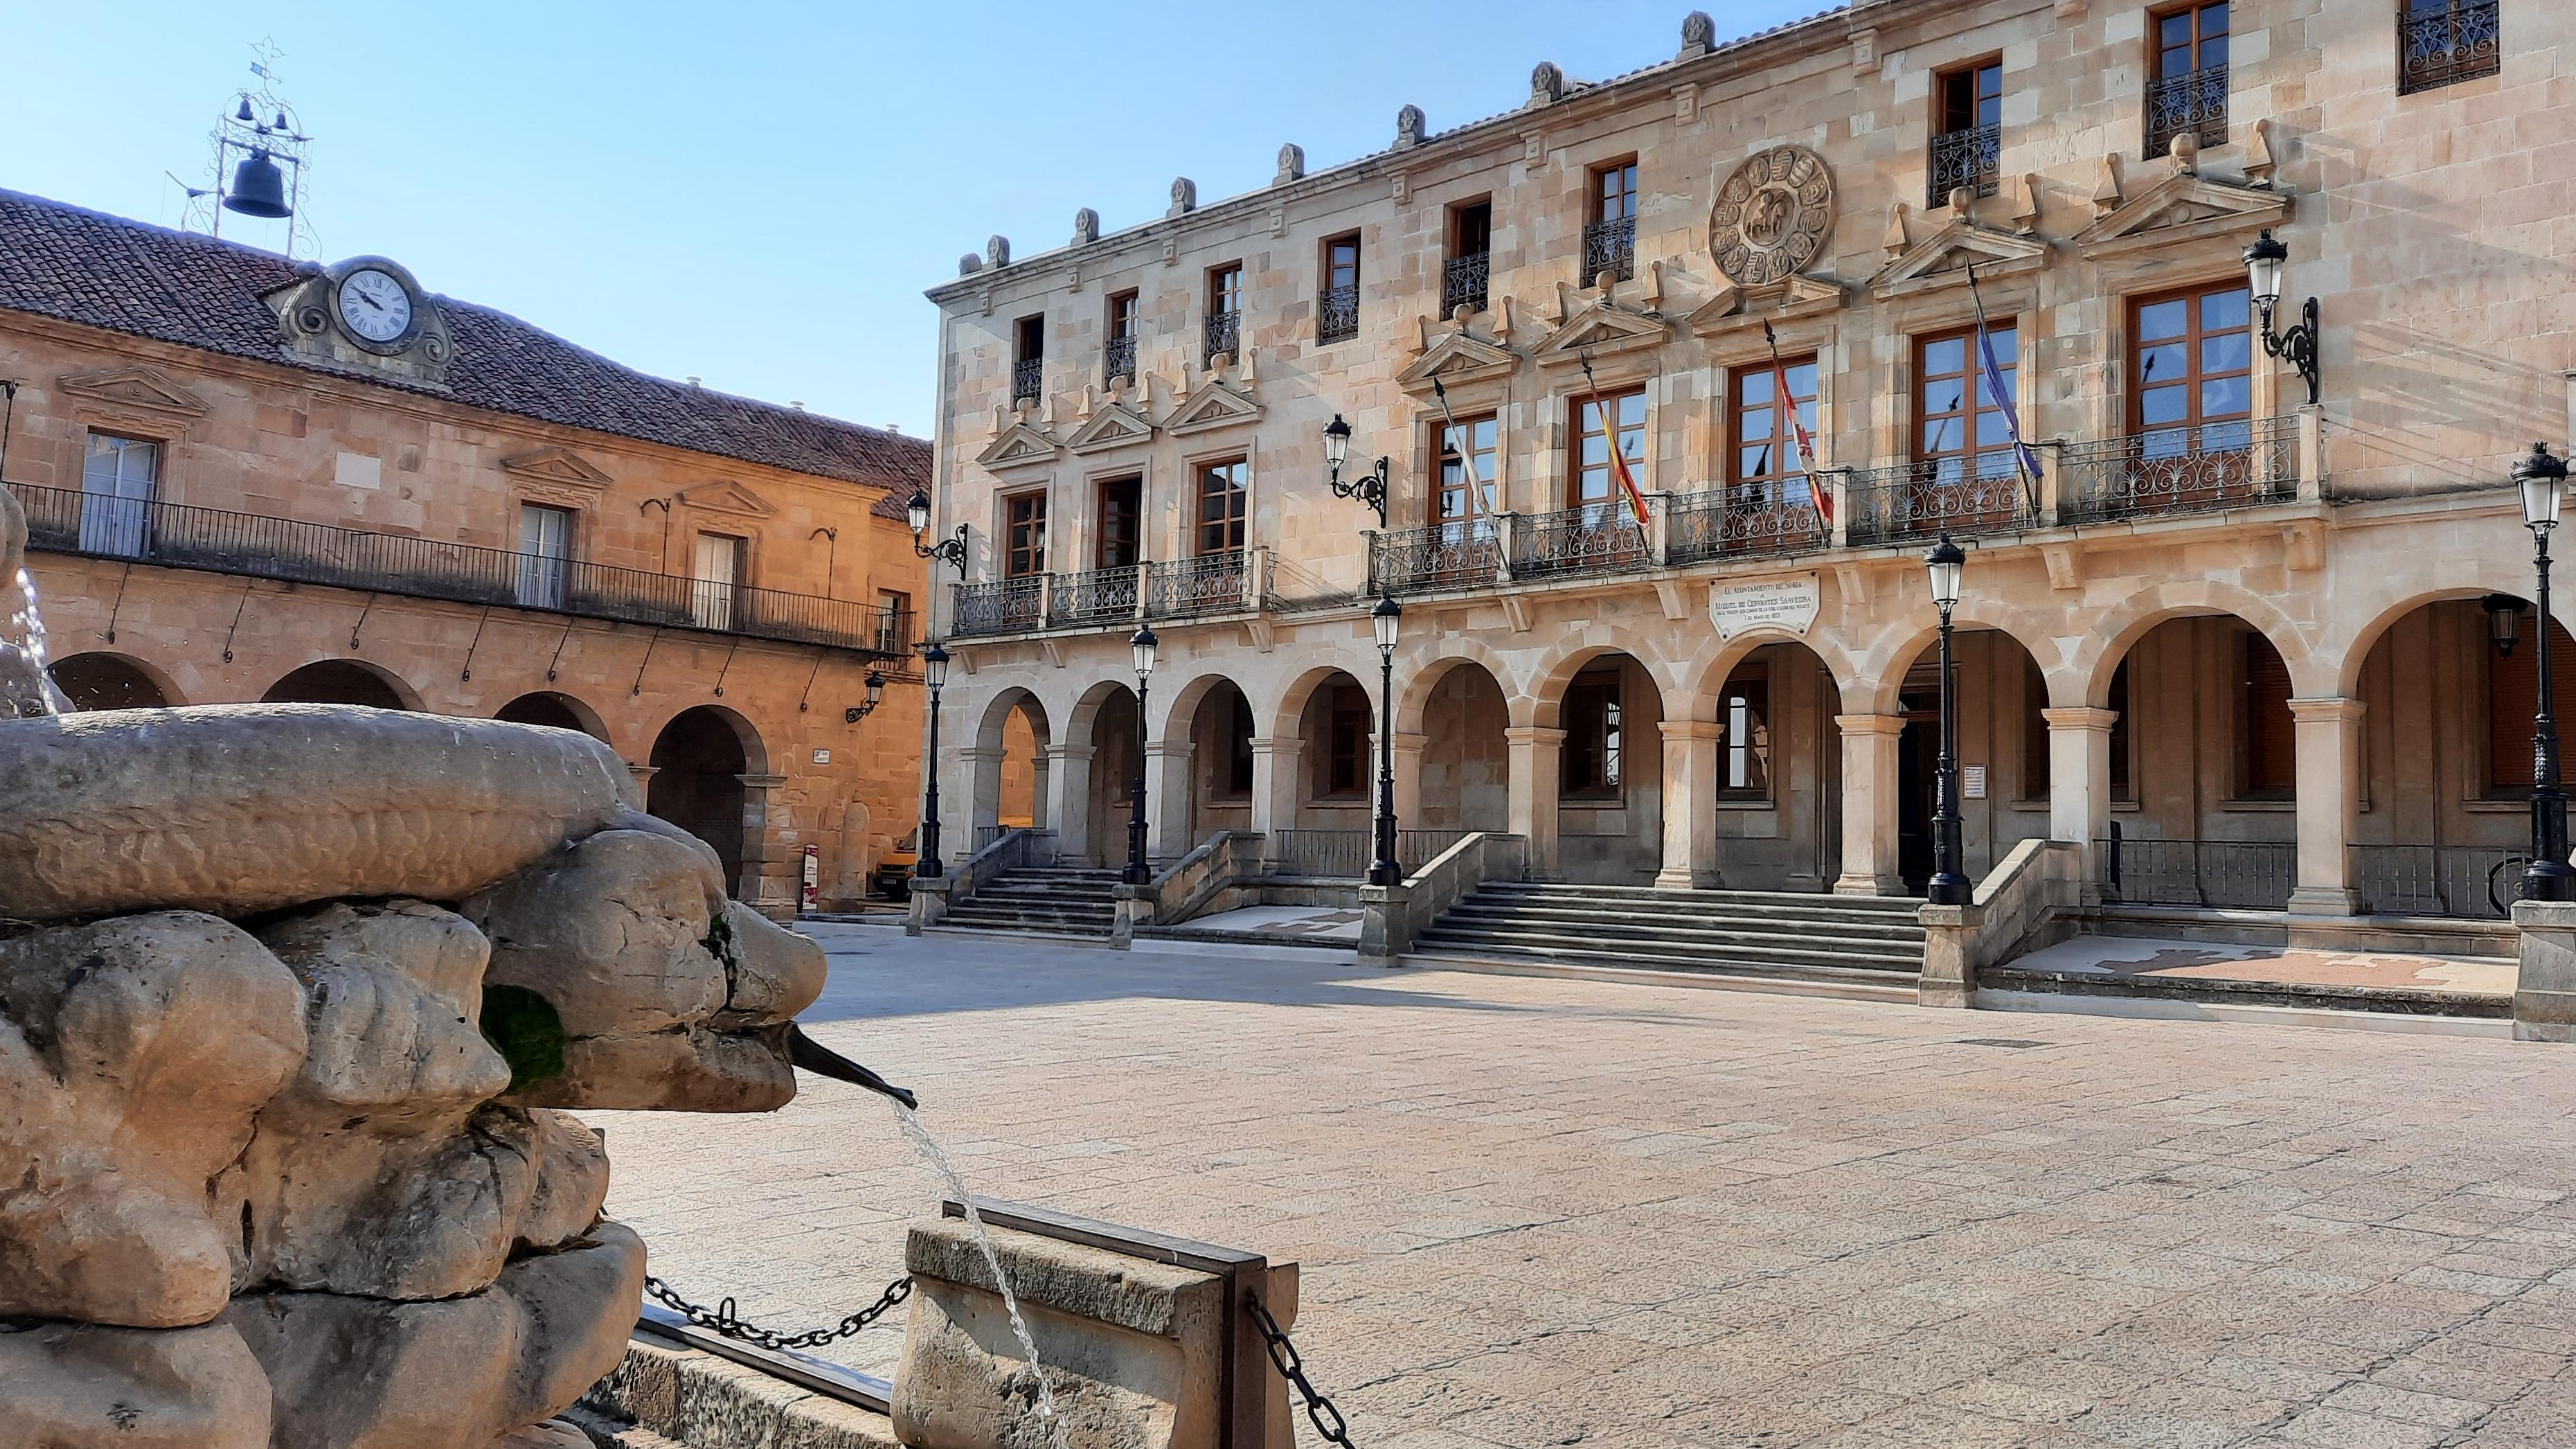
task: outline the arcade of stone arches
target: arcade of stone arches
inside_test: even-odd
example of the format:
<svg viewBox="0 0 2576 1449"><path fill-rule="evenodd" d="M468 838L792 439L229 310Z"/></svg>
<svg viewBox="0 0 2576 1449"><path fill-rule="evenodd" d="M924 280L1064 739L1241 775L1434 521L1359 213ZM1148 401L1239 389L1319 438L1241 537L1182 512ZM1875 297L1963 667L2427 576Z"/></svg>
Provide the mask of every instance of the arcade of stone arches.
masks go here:
<svg viewBox="0 0 2576 1449"><path fill-rule="evenodd" d="M2486 916L2524 846L2537 675L2529 611L2508 646L2480 589L2453 589L2397 602L2339 638L2313 639L2265 600L2229 586L2185 582L2145 591L2075 638L2052 637L2005 613L1962 608L1957 642L1965 865L1973 880L2027 838L2079 840L2104 898L2167 905ZM1938 676L1932 628L1888 630L1851 648L1820 627L1803 639L1749 632L1681 660L1655 648L1657 634L1596 626L1521 667L1465 634L1398 647L1392 759L1397 815L1418 856L1469 830L1528 836L1534 873L1586 883L1917 895L1930 871ZM1363 640L1344 663L1307 663L1271 683L1223 656L1165 668L1151 683L1143 760L1154 859L1168 862L1219 829L1261 831L1275 842L1341 836L1354 848L1370 823L1378 758L1377 657ZM1013 824L1051 830L1064 858L1111 865L1123 859L1140 730L1133 684L1112 676L1060 697L1010 685L958 700L967 746L952 758L980 841ZM2560 697L2576 682L2576 642L2552 625Z"/></svg>

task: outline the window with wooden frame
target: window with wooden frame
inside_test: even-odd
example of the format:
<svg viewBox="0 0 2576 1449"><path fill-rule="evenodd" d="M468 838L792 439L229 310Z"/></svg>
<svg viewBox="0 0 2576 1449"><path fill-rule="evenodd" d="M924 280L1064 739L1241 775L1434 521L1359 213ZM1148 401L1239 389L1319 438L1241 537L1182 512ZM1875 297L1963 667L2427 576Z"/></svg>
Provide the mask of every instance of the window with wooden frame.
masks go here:
<svg viewBox="0 0 2576 1449"><path fill-rule="evenodd" d="M911 598L909 592L879 589L877 593L878 603L878 647L881 652L909 653L913 620Z"/></svg>
<svg viewBox="0 0 2576 1449"><path fill-rule="evenodd" d="M1015 355L1013 377L1013 400L1034 399L1040 395L1043 374L1045 322L1043 314L1019 319L1015 327Z"/></svg>
<svg viewBox="0 0 2576 1449"><path fill-rule="evenodd" d="M1094 568L1129 568L1141 561L1141 476L1102 481L1098 491L1097 523Z"/></svg>
<svg viewBox="0 0 2576 1449"><path fill-rule="evenodd" d="M1771 798L1771 738L1768 728L1768 682L1766 666L1737 669L1721 694L1721 771L1717 792L1720 802L1742 804L1768 803Z"/></svg>
<svg viewBox="0 0 2576 1449"><path fill-rule="evenodd" d="M1732 503L1741 508L1811 507L1808 478L1797 448L1795 434L1771 367L1755 366L1734 369L1729 390L1726 478ZM1797 423L1814 435L1817 412L1818 368L1814 355L1785 359L1783 367Z"/></svg>
<svg viewBox="0 0 2576 1449"><path fill-rule="evenodd" d="M1490 273L1492 206L1490 197L1453 205L1448 214L1448 249L1444 260L1441 317L1451 317L1462 304L1479 313L1487 308Z"/></svg>
<svg viewBox="0 0 2576 1449"><path fill-rule="evenodd" d="M1199 469L1196 553L1203 556L1240 550L1245 547L1248 465L1244 459L1202 465Z"/></svg>
<svg viewBox="0 0 2576 1449"><path fill-rule="evenodd" d="M2010 525L2022 501L2022 487L2002 404L1988 384L1973 328L1918 338L1915 345L1916 403L1915 461L1903 515L1921 531L1934 531L1957 524ZM2017 383L2017 330L2009 325L1987 329L2003 387L2009 392Z"/></svg>
<svg viewBox="0 0 2576 1449"><path fill-rule="evenodd" d="M1588 286L1605 271L1620 281L1633 278L1636 218L1638 206L1638 165L1634 157L1592 169L1584 240L1585 252L1580 281Z"/></svg>
<svg viewBox="0 0 2576 1449"><path fill-rule="evenodd" d="M2259 633L2247 632L2240 636L2241 681L2239 698L2240 782L2239 798L2247 800L2287 800L2295 797L2296 778L2295 723L2289 707L2291 684L2285 663L2272 644Z"/></svg>
<svg viewBox="0 0 2576 1449"><path fill-rule="evenodd" d="M1241 317L1244 300L1244 280L1241 263L1233 263L1211 269L1208 275L1207 308L1204 323L1204 354L1211 359L1219 354L1238 355Z"/></svg>
<svg viewBox="0 0 2576 1449"><path fill-rule="evenodd" d="M2250 292L2240 281L2134 301L2131 310L2131 350L2128 384L2131 431L2150 437L2149 455L2243 446L2252 410L2253 341ZM2212 424L2229 425L2207 440L2200 431Z"/></svg>
<svg viewBox="0 0 2576 1449"><path fill-rule="evenodd" d="M1005 533L1005 575L1013 578L1034 576L1046 572L1047 496L1042 490L1010 495L1004 501Z"/></svg>
<svg viewBox="0 0 2576 1449"><path fill-rule="evenodd" d="M1365 688L1354 681L1340 680L1330 686L1327 717L1327 748L1318 795L1325 798L1365 797L1367 788L1370 758L1371 709Z"/></svg>
<svg viewBox="0 0 2576 1449"><path fill-rule="evenodd" d="M79 546L83 552L131 558L144 556L150 545L162 447L158 441L91 431L84 444Z"/></svg>
<svg viewBox="0 0 2576 1449"><path fill-rule="evenodd" d="M2533 640L2525 637L2510 656L2498 657L2490 646L2484 649L2487 665L2487 787L2491 795L2519 797L2533 784L2535 718L2538 706L2537 647ZM2576 709L2576 642L2561 625L2551 621L2551 674L2556 710ZM2528 633L2532 620L2527 612L2522 627Z"/></svg>
<svg viewBox="0 0 2576 1449"><path fill-rule="evenodd" d="M2227 143L2228 70L2231 16L2228 0L2210 0L2150 13L2149 40L2154 70L2146 93L2145 154L2151 159L2167 156L2174 136L2192 132L2204 148Z"/></svg>
<svg viewBox="0 0 2576 1449"><path fill-rule="evenodd" d="M1619 798L1623 773L1624 731L1621 669L1612 666L1582 671L1570 682L1560 714L1565 733L1561 751L1561 795L1568 798Z"/></svg>
<svg viewBox="0 0 2576 1449"><path fill-rule="evenodd" d="M1318 340L1326 343L1347 340L1358 335L1360 283L1360 238L1358 232L1327 240L1323 245L1320 288L1317 308Z"/></svg>
<svg viewBox="0 0 2576 1449"><path fill-rule="evenodd" d="M1998 183L2000 136L2001 60L1993 58L1938 73L1934 83L1935 125L1930 143L1928 206L1946 207L1954 190L1965 187L1976 197L1995 195Z"/></svg>
<svg viewBox="0 0 2576 1449"><path fill-rule="evenodd" d="M1432 523L1444 523L1489 518L1498 510L1498 421L1495 414L1460 416L1454 429L1440 419L1431 424L1437 456L1438 486L1432 496ZM1469 497L1470 475L1481 487L1481 501Z"/></svg>
<svg viewBox="0 0 2576 1449"><path fill-rule="evenodd" d="M1124 377L1132 382L1136 375L1136 356L1141 320L1140 292L1131 289L1110 295L1107 306L1104 376L1108 378Z"/></svg>
<svg viewBox="0 0 2576 1449"><path fill-rule="evenodd" d="M1571 399L1573 424L1568 463L1566 507L1572 508L1618 498L1620 492L1611 462L1612 428L1620 455L1626 462L1632 479L1638 479L1645 461L1646 395L1643 389L1602 395L1597 402L1589 396Z"/></svg>

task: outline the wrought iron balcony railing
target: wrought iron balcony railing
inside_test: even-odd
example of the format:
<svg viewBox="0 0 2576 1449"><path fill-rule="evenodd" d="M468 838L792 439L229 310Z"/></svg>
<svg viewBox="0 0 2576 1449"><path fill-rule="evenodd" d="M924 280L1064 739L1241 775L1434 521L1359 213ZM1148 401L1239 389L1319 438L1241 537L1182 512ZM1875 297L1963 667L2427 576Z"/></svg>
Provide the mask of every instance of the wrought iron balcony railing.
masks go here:
<svg viewBox="0 0 2576 1449"><path fill-rule="evenodd" d="M1965 187L1977 198L1995 195L1999 181L2000 124L1990 123L1931 137L1928 159L1929 179L1927 204L1933 208L1947 206L1954 190Z"/></svg>
<svg viewBox="0 0 2576 1449"><path fill-rule="evenodd" d="M1239 549L1150 565L1147 609L1149 617L1181 617L1238 611L1250 607L1245 584L1246 554Z"/></svg>
<svg viewBox="0 0 2576 1449"><path fill-rule="evenodd" d="M1042 574L959 584L954 585L953 635L964 636L1017 632L1036 627L1042 621L1046 579Z"/></svg>
<svg viewBox="0 0 2576 1449"><path fill-rule="evenodd" d="M1958 538L2017 532L2037 526L2039 517L2028 483L2021 476L2013 450L2006 448L1849 473L1847 487L1846 541L1853 547L1876 546L1931 539L1946 533Z"/></svg>
<svg viewBox="0 0 2576 1449"><path fill-rule="evenodd" d="M1453 316L1458 307L1464 305L1478 312L1487 310L1490 279L1490 252L1478 252L1449 258L1443 265L1442 318Z"/></svg>
<svg viewBox="0 0 2576 1449"><path fill-rule="evenodd" d="M1796 481L1785 489L1776 484L1737 485L1682 494L1671 499L1667 539L1667 561L1675 565L1726 558L1788 554L1821 548L1831 542L1803 481Z"/></svg>
<svg viewBox="0 0 2576 1449"><path fill-rule="evenodd" d="M1451 520L1425 527L1380 532L1373 537L1370 558L1369 592L1386 594L1410 594L1495 585L1500 580L1501 546L1496 522L1489 518Z"/></svg>
<svg viewBox="0 0 2576 1449"><path fill-rule="evenodd" d="M2409 94L2498 73L2500 65L2498 0L2402 0L2398 16L2400 94Z"/></svg>
<svg viewBox="0 0 2576 1449"><path fill-rule="evenodd" d="M1647 534L1626 502L1614 499L1589 502L1570 509L1525 516L1514 521L1511 567L1515 578L1553 577L1643 567L1650 558Z"/></svg>
<svg viewBox="0 0 2576 1449"><path fill-rule="evenodd" d="M1104 347L1104 381L1123 377L1132 383L1136 377L1137 339L1133 334L1109 338Z"/></svg>
<svg viewBox="0 0 2576 1449"><path fill-rule="evenodd" d="M1354 285L1328 288L1321 293L1318 303L1318 336L1320 342L1335 342L1356 337L1359 330L1359 287Z"/></svg>
<svg viewBox="0 0 2576 1449"><path fill-rule="evenodd" d="M2221 146L2227 142L2228 68L2218 63L2155 82L2147 89L2145 101L2145 154L2150 160L2167 155L2174 137L2191 131L2203 147Z"/></svg>
<svg viewBox="0 0 2576 1449"><path fill-rule="evenodd" d="M1023 400L1035 400L1040 398L1044 364L1041 358L1029 358L1014 363L1012 382L1012 400L1015 404Z"/></svg>
<svg viewBox="0 0 2576 1449"><path fill-rule="evenodd" d="M1047 614L1049 624L1074 626L1138 618L1141 581L1147 565L1128 565L1054 576Z"/></svg>
<svg viewBox="0 0 2576 1449"><path fill-rule="evenodd" d="M29 516L30 548L241 576L730 634L900 656L912 648L910 613L851 601L469 545L185 505L91 495L77 490L11 484Z"/></svg>
<svg viewBox="0 0 2576 1449"><path fill-rule="evenodd" d="M1588 287L1605 271L1622 281L1633 279L1636 224L1632 216L1588 224L1584 231L1584 257L1580 281Z"/></svg>
<svg viewBox="0 0 2576 1449"><path fill-rule="evenodd" d="M2152 430L2130 437L2066 445L2061 451L2061 497L2073 499L2065 521L2077 522L2214 511L2288 501L2296 496L2299 480L2296 418L2230 421Z"/></svg>
<svg viewBox="0 0 2576 1449"><path fill-rule="evenodd" d="M1241 314L1237 312L1216 312L1206 317L1204 323L1203 362L1212 362L1217 355L1239 356Z"/></svg>

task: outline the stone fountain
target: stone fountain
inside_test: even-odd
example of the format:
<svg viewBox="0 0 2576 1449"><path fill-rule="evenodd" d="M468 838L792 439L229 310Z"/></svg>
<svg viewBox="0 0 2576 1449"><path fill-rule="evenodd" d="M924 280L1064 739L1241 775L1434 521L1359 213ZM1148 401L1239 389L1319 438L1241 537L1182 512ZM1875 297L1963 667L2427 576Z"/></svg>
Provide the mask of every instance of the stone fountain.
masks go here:
<svg viewBox="0 0 2576 1449"><path fill-rule="evenodd" d="M718 858L705 844L635 809L629 771L607 746L571 731L350 707L237 705L0 719L0 1443L100 1449L489 1449L582 1442L543 1425L620 1362L636 1317L645 1251L633 1233L600 1217L609 1171L601 1140L564 1108L767 1111L794 1095L795 1015L822 989L821 949L729 900ZM0 583L20 577L23 517L0 489Z"/></svg>

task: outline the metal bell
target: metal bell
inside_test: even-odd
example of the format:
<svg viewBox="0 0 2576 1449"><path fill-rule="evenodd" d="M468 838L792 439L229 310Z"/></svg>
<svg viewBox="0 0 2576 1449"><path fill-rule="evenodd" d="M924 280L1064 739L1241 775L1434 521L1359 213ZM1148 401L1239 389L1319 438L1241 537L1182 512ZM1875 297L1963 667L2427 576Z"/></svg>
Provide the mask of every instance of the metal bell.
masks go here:
<svg viewBox="0 0 2576 1449"><path fill-rule="evenodd" d="M284 176L281 169L265 150L255 149L237 168L231 189L222 202L225 208L244 215L265 218L284 218L292 213L286 197Z"/></svg>

